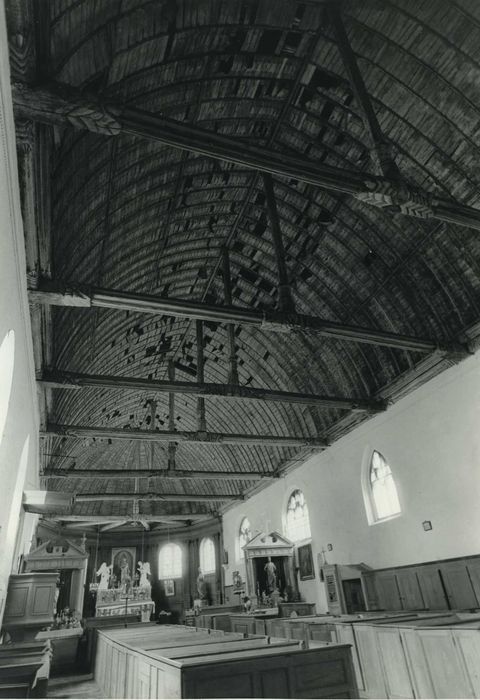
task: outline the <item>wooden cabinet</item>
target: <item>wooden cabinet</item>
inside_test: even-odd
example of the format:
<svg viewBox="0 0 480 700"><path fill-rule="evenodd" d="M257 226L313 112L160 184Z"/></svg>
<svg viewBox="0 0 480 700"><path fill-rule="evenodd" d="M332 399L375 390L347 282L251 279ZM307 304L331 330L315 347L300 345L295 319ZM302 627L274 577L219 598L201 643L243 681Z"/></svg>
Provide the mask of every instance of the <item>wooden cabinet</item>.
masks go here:
<svg viewBox="0 0 480 700"><path fill-rule="evenodd" d="M465 560L458 562L447 562L442 564L440 569L443 579L444 585L451 609L466 609L478 607L478 603Z"/></svg>

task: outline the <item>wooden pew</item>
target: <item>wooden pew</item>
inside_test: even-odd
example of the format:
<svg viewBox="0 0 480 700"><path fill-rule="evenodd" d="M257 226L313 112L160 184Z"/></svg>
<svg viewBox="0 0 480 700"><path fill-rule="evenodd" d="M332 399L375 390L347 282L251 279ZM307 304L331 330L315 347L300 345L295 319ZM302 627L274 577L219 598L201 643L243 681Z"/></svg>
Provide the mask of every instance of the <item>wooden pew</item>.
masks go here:
<svg viewBox="0 0 480 700"><path fill-rule="evenodd" d="M52 652L50 643L27 642L29 643L16 643L0 646L0 698L27 697L46 697Z"/></svg>
<svg viewBox="0 0 480 700"><path fill-rule="evenodd" d="M133 640L128 640L124 630L99 631L95 677L106 696L118 698L217 697L239 696L247 697L358 697L349 648L344 645L327 646L310 651L302 649L302 642L281 640L269 644L266 638L234 638L228 633L216 638L200 632L190 634L180 631L173 647L167 635L148 635L143 641L144 649L138 633ZM152 649L153 644L158 644L157 650Z"/></svg>

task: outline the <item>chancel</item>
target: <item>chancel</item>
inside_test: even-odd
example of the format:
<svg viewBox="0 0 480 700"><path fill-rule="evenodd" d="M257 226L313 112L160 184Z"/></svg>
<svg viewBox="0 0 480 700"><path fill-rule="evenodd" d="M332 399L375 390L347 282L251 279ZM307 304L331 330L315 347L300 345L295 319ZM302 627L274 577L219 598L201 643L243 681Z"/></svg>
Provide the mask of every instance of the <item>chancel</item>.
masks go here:
<svg viewBox="0 0 480 700"><path fill-rule="evenodd" d="M474 0L114 0L0 0L0 697L185 698L225 697L480 698L480 168L480 2Z"/></svg>

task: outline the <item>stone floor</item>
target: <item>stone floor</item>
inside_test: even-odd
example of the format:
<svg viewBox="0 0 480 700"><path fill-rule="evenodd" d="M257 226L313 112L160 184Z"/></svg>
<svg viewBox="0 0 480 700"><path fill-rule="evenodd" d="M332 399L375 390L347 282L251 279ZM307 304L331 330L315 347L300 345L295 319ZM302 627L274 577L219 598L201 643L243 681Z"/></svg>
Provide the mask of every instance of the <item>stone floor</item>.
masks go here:
<svg viewBox="0 0 480 700"><path fill-rule="evenodd" d="M66 699L70 698L81 699L99 699L103 697L100 689L94 680L92 674L81 674L77 675L63 676L49 679L47 695L48 698L62 698Z"/></svg>

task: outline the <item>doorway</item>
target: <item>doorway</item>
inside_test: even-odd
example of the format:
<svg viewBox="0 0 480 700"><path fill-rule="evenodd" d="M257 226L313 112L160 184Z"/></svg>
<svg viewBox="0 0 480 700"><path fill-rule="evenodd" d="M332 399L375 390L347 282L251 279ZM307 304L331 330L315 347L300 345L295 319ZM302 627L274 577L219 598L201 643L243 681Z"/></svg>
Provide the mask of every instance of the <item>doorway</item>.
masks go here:
<svg viewBox="0 0 480 700"><path fill-rule="evenodd" d="M357 579L347 579L342 581L343 590L347 613L353 614L366 611L366 606L360 577Z"/></svg>

